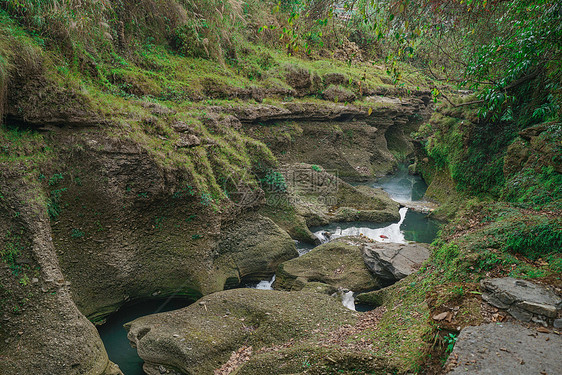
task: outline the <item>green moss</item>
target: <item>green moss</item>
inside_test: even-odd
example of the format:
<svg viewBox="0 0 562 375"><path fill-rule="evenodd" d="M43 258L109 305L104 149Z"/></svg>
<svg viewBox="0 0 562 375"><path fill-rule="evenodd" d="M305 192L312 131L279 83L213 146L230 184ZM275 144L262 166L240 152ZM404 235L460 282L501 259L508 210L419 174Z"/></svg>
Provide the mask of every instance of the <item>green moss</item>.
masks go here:
<svg viewBox="0 0 562 375"><path fill-rule="evenodd" d="M436 266L442 268L445 276L448 280L462 281L479 280L483 273L493 270L497 273L519 277L533 277L551 275L559 272L559 259L562 237L562 223L559 219L540 212L533 213L502 203L495 203L474 199L463 206L455 220L445 228L442 237L453 235L458 228L474 228L450 241L439 240L434 243L435 247L434 258ZM536 260L542 258L542 262L531 262L527 259Z"/></svg>
<svg viewBox="0 0 562 375"><path fill-rule="evenodd" d="M365 331L362 336L369 339L373 344L373 352L382 353L393 358L393 362L398 369L400 373L413 372L418 372L427 357L431 344L428 339L435 330L429 323L429 309L425 301L426 293L432 288L432 283L420 275L413 275L394 285L385 295L384 302L385 312L377 325L376 329Z"/></svg>
<svg viewBox="0 0 562 375"><path fill-rule="evenodd" d="M0 45L0 125L2 124L2 120L4 116L4 104L5 106L7 88L8 74L7 60L2 54L4 49Z"/></svg>

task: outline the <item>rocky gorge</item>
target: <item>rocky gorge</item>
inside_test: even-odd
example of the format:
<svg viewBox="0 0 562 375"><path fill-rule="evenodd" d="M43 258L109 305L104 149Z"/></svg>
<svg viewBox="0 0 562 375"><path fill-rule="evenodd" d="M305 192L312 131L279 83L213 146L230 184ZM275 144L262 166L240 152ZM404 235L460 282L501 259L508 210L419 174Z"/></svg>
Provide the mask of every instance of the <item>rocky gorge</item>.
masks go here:
<svg viewBox="0 0 562 375"><path fill-rule="evenodd" d="M275 205L267 205L263 189L253 187L241 201L222 201L220 209L197 193L189 172L179 168L159 165L152 155L133 141L118 141L96 125L56 122L58 126L40 130L42 139L54 150L47 165L34 175L24 189L15 188L29 172L4 164L1 195L5 204L4 226L8 239L19 250L13 264L25 269L29 284L6 274L6 280L12 280L12 301L29 301L5 311L5 332L23 332L17 337L5 336L2 366L4 373L39 373L54 358L52 374L66 372L110 373L118 371L108 360L95 329L87 320L100 321L128 301L172 295L184 295L194 299L228 288L236 287L243 281L259 280L272 275L280 263L298 256L292 237L314 242L309 226L342 221L363 221L386 222L398 219L398 205L380 192L356 188L323 171L335 167L347 177L358 178L388 171L394 160L387 147L386 130L396 126L396 134L403 134L400 128L417 115L420 119L427 110L421 99L390 102L369 114L365 108L326 103L310 103L223 109L213 108L204 123L245 142L248 152L254 147L259 163L286 163L285 175L305 175L304 170L335 181L336 205L305 200L324 192L299 190L300 186L319 188L317 184L288 183L284 196L299 198L287 200L289 207L282 211ZM325 158L335 164L294 164L298 159L272 155L260 142L268 142L273 135L256 133L257 122L283 120L279 125L269 126L266 130L287 132L286 122L317 130L310 133L289 134L287 139L296 154L304 156L298 162L319 162L324 157L307 141L330 137L322 143L335 148L323 150L333 156ZM50 336L58 345L45 344L40 328L45 326L34 314L41 314L49 304L40 302L41 309L37 313L31 299L48 298L75 316L74 331L60 330ZM160 121L171 121L180 143L186 133L203 140L198 144L177 143L174 153L206 151L210 158L217 145L196 130L172 121L169 110L154 105L147 110ZM27 355L9 353L23 344L36 361L21 361ZM41 194L48 205L20 199L27 195ZM92 358L87 361L61 355L66 349L62 345L70 345L78 358ZM49 324L61 327L73 321L50 319ZM46 348L42 358L28 341ZM84 328L91 336L75 333ZM74 339L77 335L84 340L82 346ZM274 154L282 146L271 145ZM376 150L382 158L364 150Z"/></svg>
<svg viewBox="0 0 562 375"><path fill-rule="evenodd" d="M392 53L404 40L399 31L390 43L379 29L376 37L355 24L352 34L346 34L347 7L328 10L323 2L305 2L144 0L140 1L25 2L7 0L0 5L0 375L310 374L400 374L483 373L557 373L562 313L562 226L561 127L556 106L547 106L560 92L551 81L560 72L536 70L503 85L504 100L478 89L462 90L423 68L434 60L414 58L413 51ZM404 16L389 9L380 20Z"/></svg>

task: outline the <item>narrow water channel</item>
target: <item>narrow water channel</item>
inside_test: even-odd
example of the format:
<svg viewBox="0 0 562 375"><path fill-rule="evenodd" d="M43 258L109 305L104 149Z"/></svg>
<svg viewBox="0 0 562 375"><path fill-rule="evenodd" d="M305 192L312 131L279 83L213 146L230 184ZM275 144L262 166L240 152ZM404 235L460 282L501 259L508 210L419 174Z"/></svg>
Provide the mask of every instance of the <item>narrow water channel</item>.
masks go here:
<svg viewBox="0 0 562 375"><path fill-rule="evenodd" d="M379 242L405 243L412 241L423 243L431 243L435 238L439 229L439 223L429 218L428 214L407 207L415 207L420 210L428 210L432 204L423 200L426 191L427 185L420 176L409 175L407 165L400 165L395 173L375 181L365 182L361 184L382 189L389 194L390 198L405 206L400 208L400 220L395 223L378 223L362 222L334 223L324 226L310 228L311 230L322 243L326 243L337 238L345 236L364 236ZM340 295L343 304L348 308L358 311L367 311L370 307L354 305L354 291L342 291ZM297 249L300 257L314 249L314 245L297 242ZM247 286L260 289L271 289L275 276L270 280L266 280Z"/></svg>
<svg viewBox="0 0 562 375"><path fill-rule="evenodd" d="M110 360L119 366L124 375L143 375L146 373L142 369L143 361L138 355L136 349L132 348L127 337L126 331L123 326L124 324L142 316L179 309L190 305L193 301L186 298L170 298L162 299L148 300L123 306L121 309L111 315L104 324L98 327L98 331L104 344Z"/></svg>
<svg viewBox="0 0 562 375"><path fill-rule="evenodd" d="M428 218L426 214L420 213L403 206L400 210L400 220L396 223L386 223L378 224L363 222L337 223L311 229L323 243L339 237L362 234L377 241L403 243L410 241L430 243L435 237L439 227L437 222ZM137 352L130 345L122 325L139 317L151 314L179 309L187 306L194 301L184 298L164 299L149 300L125 306L108 318L107 322L98 328L102 340L108 353L109 359L119 365L124 375L144 375L142 368L143 361L138 356ZM401 166L397 173L374 182L368 182L370 186L381 188L387 192L391 198L402 204L422 201L427 185L420 177L408 175L406 166ZM341 296L343 304L352 310L363 311L368 308L355 305L352 291L344 291ZM276 276L269 280L265 280L245 286L260 289L271 289ZM312 250L315 246L297 242L297 248L299 255L303 255Z"/></svg>
<svg viewBox="0 0 562 375"><path fill-rule="evenodd" d="M311 228L312 232L324 243L342 236L350 236L363 235L377 241L382 242L405 243L411 241L426 243L431 243L435 238L439 229L438 222L429 218L427 214L403 206L400 210L400 220L396 223L374 223L364 222L334 223L324 226ZM380 188L389 194L390 198L399 203L406 206L414 206L422 210L426 205L431 207L431 203L422 201L428 186L419 175L409 175L407 166L401 164L394 174L384 177L375 182L374 181L362 183L373 187ZM310 247L302 246L298 253L304 253L310 251Z"/></svg>

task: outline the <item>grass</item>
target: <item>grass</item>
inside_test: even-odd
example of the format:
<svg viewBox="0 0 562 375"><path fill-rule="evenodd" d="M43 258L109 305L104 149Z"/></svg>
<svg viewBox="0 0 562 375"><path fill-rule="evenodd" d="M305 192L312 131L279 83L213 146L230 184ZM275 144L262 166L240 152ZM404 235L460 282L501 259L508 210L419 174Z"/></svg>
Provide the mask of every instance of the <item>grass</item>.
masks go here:
<svg viewBox="0 0 562 375"><path fill-rule="evenodd" d="M179 37L175 29L181 22L171 13L166 1L154 10L152 24L144 21L129 30L129 45L123 51L116 48L117 35L113 24L103 21L118 11L114 5L88 1L81 7L66 5L59 13L60 19L54 20L53 2L18 2L9 0L0 11L2 41L0 45L0 88L5 86L6 77L14 74L13 66L21 67L20 75L37 73L46 79L44 91L29 94L39 103L32 105L22 104L21 110L24 118L39 116L45 108L72 113L72 108L81 108L92 118L98 118L108 136L119 140L127 139L140 146L165 170L180 169L187 172L191 185L204 200L216 205L226 198L224 182L234 177L256 187L258 183L247 170L262 176L277 163L267 146L222 125L214 126L208 106L240 106L255 103L254 98L247 99L255 89L288 92L287 72L298 68L319 79L329 73L343 71L345 89L356 93L367 87L394 88L388 81L384 67L366 63L348 64L330 59L302 59L292 56L272 45L247 41L250 29L233 28L231 20L217 19L215 0L194 5L208 16L208 31L194 25L199 37L216 33L218 23L226 34L214 36L208 41L223 52L215 54L186 53L179 40L169 44L160 35ZM180 137L171 126L180 121L189 126L206 147L177 149L176 145ZM264 11L249 1L243 17L264 17ZM413 86L422 78L409 67L405 72L404 86ZM307 97L296 101L317 102L325 85L312 88ZM0 157L16 161L19 154L16 146L21 143L13 143ZM239 38L230 58L225 58L228 47L225 43L225 35ZM240 16L241 9L228 2L225 14ZM267 100L274 105L286 99L283 94L272 94ZM59 35L67 28L69 45L61 45ZM54 218L58 213L55 195L51 200L50 212ZM145 12L152 2L147 1L132 12ZM38 146L42 141L39 136L28 134L22 138L35 138ZM89 32L93 37L86 43L84 38ZM195 9L188 8L186 14L190 17ZM39 161L38 157L22 159ZM157 114L154 107L163 109Z"/></svg>

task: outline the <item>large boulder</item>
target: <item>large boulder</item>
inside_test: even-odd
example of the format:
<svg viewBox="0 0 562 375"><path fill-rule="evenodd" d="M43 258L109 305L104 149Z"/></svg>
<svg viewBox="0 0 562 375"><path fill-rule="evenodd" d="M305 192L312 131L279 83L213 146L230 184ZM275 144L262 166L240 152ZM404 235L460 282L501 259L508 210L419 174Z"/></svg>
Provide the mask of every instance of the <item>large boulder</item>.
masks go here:
<svg viewBox="0 0 562 375"><path fill-rule="evenodd" d="M310 283L319 282L338 288L348 289L356 292L360 292L374 289L378 287L379 283L366 266L361 255L361 245L363 240L357 238L349 237L339 239L319 246L301 257L290 260L279 265L276 275L275 288L287 290L301 290Z"/></svg>
<svg viewBox="0 0 562 375"><path fill-rule="evenodd" d="M0 168L0 312L0 375L32 374L37 375L116 375L122 373L108 358L102 342L94 325L78 310L73 301L69 282L61 271L53 241L46 208L41 201L29 198L39 196L36 183L22 183L29 175L29 171L22 169L20 173Z"/></svg>
<svg viewBox="0 0 562 375"><path fill-rule="evenodd" d="M376 243L364 244L362 251L363 258L368 268L379 278L390 281L396 281L406 277L416 271L420 267L422 263L428 259L430 254L426 244L414 243L405 244L391 243Z"/></svg>
<svg viewBox="0 0 562 375"><path fill-rule="evenodd" d="M498 308L506 310L517 319L527 322L533 320L543 322L554 319L559 315L562 309L562 298L546 287L526 280L521 280L509 277L501 278L485 279L480 282L483 290L482 298L491 305Z"/></svg>
<svg viewBox="0 0 562 375"><path fill-rule="evenodd" d="M248 353L254 361L262 355L267 356L271 351L263 348L279 345L276 350L292 346L301 340L316 339L344 324L353 324L359 315L345 308L337 299L322 294L299 292L284 292L249 289L236 289L216 293L202 298L199 302L180 310L142 317L126 325L129 340L137 349L140 357L145 361L144 370L148 375L158 375L166 371L198 375L211 374L229 360L231 353L248 347L253 348L255 354ZM284 373L279 369L278 373Z"/></svg>
<svg viewBox="0 0 562 375"><path fill-rule="evenodd" d="M238 283L243 279L247 281L260 280L271 277L280 263L299 256L292 238L271 220L256 213L252 213L242 217L226 228L222 232L223 239L219 242L218 246L221 258L225 257L232 260L236 267Z"/></svg>
<svg viewBox="0 0 562 375"><path fill-rule="evenodd" d="M499 374L524 375L529 374L562 374L562 362L560 358L560 348L562 348L562 336L558 335L538 332L534 329L524 327L514 323L507 323L499 324L493 323L474 327L468 327L462 330L448 361L447 369L449 374L468 374L472 375Z"/></svg>
<svg viewBox="0 0 562 375"><path fill-rule="evenodd" d="M371 222L390 222L399 220L399 204L390 199L384 191L366 186L354 187L319 166L300 163L301 164L286 165L280 168L286 182L289 200L293 205L297 214L305 218L306 222L309 226L325 225L332 222L366 221Z"/></svg>

